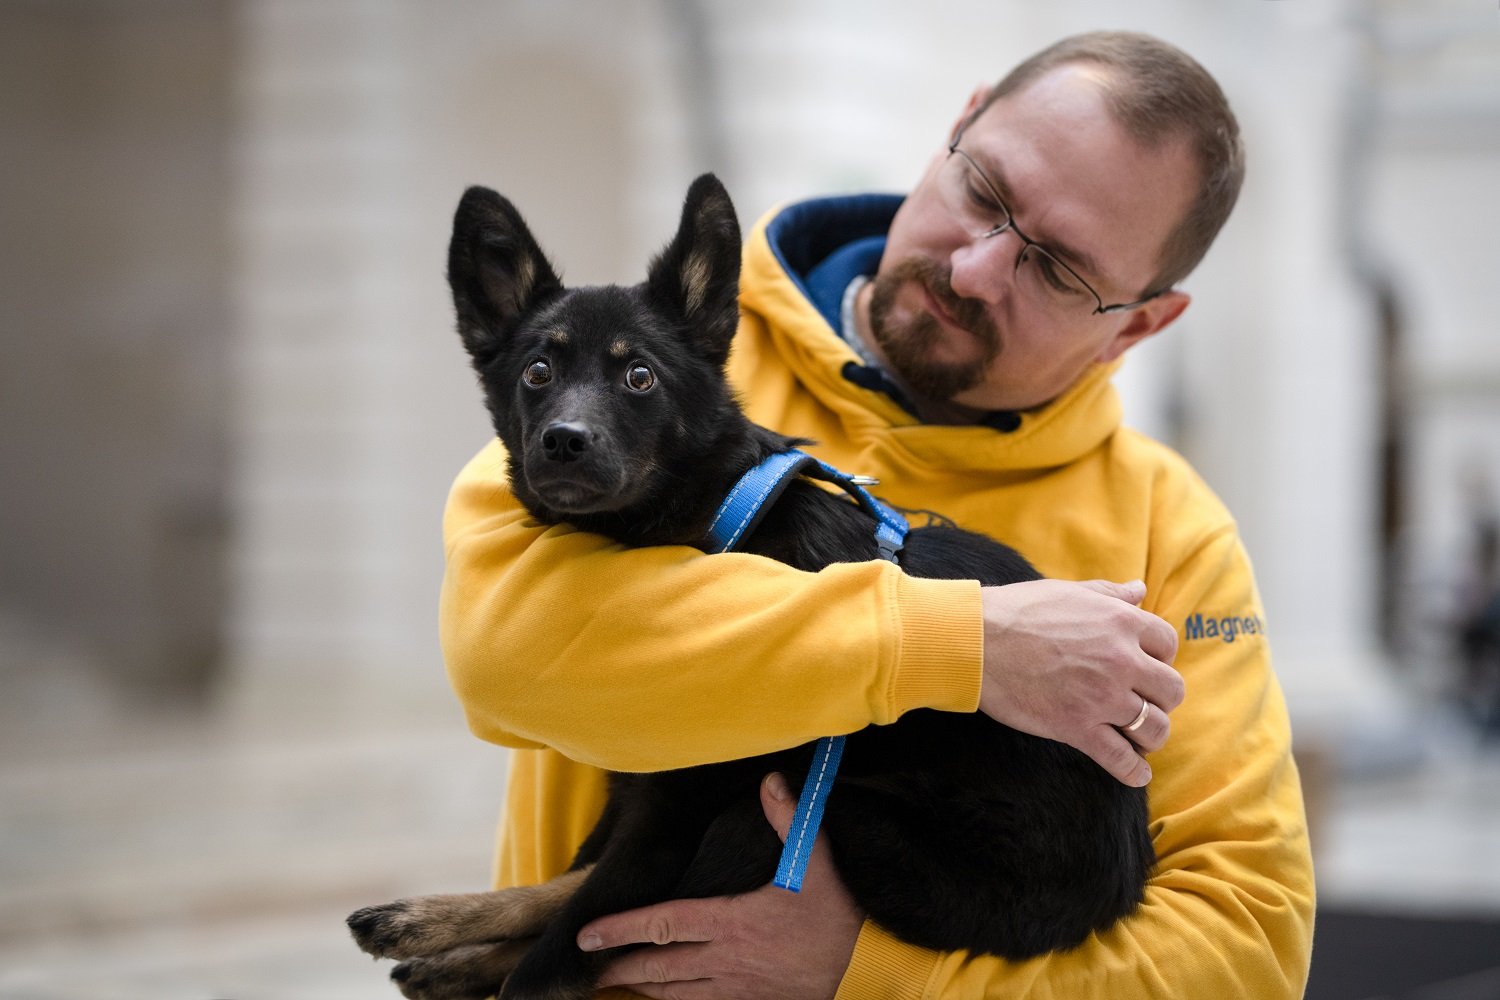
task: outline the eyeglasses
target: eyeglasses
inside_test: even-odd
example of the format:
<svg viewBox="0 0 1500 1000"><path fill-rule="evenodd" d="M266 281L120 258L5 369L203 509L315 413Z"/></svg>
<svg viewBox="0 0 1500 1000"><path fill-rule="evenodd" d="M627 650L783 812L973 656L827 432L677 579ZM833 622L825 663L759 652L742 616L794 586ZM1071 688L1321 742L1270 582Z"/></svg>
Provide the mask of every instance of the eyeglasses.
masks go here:
<svg viewBox="0 0 1500 1000"><path fill-rule="evenodd" d="M952 215L972 238L990 238L1011 230L1023 243L1016 262L1017 286L1046 309L1073 310L1084 308L1091 299L1095 305L1090 314L1097 315L1126 311L1150 302L1169 289L1163 289L1134 302L1108 305L1077 272L1019 230L1011 212L986 174L959 145L963 133L961 129L949 147L949 154L937 177L938 190Z"/></svg>

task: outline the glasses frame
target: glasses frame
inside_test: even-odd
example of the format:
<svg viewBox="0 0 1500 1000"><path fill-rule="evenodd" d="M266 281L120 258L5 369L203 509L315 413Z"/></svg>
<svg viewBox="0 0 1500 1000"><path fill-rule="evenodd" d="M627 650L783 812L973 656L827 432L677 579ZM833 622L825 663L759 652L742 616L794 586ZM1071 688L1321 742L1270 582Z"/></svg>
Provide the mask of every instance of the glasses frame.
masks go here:
<svg viewBox="0 0 1500 1000"><path fill-rule="evenodd" d="M1044 246L1026 236L1015 223L1014 213L999 193L997 187L975 160L959 146L965 130L961 127L948 147L950 157L955 154L961 156L982 180L1007 221L982 234L980 238L989 239L1010 230L1022 241L1023 245L1017 256L1017 270L1028 248L1033 248L1073 276L1096 299L1097 308L1089 315L1099 315L1117 313L1140 307L1160 297L1171 289L1166 287L1135 302L1105 305L1101 297L1085 279Z"/></svg>

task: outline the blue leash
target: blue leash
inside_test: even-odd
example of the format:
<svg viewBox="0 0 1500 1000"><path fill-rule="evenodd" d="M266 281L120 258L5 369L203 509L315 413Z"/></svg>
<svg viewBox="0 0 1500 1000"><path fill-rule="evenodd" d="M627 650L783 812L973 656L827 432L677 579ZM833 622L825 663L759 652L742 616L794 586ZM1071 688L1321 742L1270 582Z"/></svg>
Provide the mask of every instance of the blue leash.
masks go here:
<svg viewBox="0 0 1500 1000"><path fill-rule="evenodd" d="M859 505L877 519L876 540L881 557L896 563L908 529L906 520L863 488L874 483L871 479L849 476L797 449L773 455L743 475L718 510L709 529L711 553L731 551L757 524L793 478L802 475L834 483L850 493ZM812 846L842 754L846 736L819 738L814 753L814 761L802 789L773 883L794 892L800 892Z"/></svg>
<svg viewBox="0 0 1500 1000"><path fill-rule="evenodd" d="M710 541L714 544L706 550L712 553L731 551L745 535L753 529L795 476L800 475L832 482L850 493L863 509L877 519L876 538L881 557L895 562L909 527L900 515L870 494L863 486L875 482L865 477L850 476L798 449L773 455L749 471L737 482L719 508L709 528Z"/></svg>

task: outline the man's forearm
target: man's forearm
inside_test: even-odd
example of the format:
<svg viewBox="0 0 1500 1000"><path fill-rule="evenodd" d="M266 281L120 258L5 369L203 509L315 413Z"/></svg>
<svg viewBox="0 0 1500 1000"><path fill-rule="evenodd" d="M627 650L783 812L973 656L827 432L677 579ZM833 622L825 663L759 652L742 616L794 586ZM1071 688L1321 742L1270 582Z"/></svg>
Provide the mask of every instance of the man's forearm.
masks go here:
<svg viewBox="0 0 1500 1000"><path fill-rule="evenodd" d="M450 503L448 559L439 624L450 677L477 736L511 746L551 746L575 760L614 770L661 770L764 753L823 736L890 722L912 707L973 710L982 676L982 625L978 586L971 581L917 580L884 563L839 564L813 575L755 555L705 555L685 547L629 548L567 527L541 528L507 495L492 474L461 480Z"/></svg>

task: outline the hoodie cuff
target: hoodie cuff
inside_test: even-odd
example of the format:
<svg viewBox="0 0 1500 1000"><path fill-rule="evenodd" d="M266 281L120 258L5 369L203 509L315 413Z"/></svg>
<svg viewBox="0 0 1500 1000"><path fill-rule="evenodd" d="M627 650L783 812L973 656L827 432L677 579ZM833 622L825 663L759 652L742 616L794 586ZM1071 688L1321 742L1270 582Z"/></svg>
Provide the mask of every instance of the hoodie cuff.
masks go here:
<svg viewBox="0 0 1500 1000"><path fill-rule="evenodd" d="M896 1000L901 997L916 1000L924 996L939 959L938 953L902 942L868 919L863 924L850 962L834 1000Z"/></svg>
<svg viewBox="0 0 1500 1000"><path fill-rule="evenodd" d="M939 580L910 577L903 574L897 577L897 608L900 625L900 648L891 689L892 720L917 707L957 712L974 712L978 707L983 671L983 619L979 584L971 580Z"/></svg>

